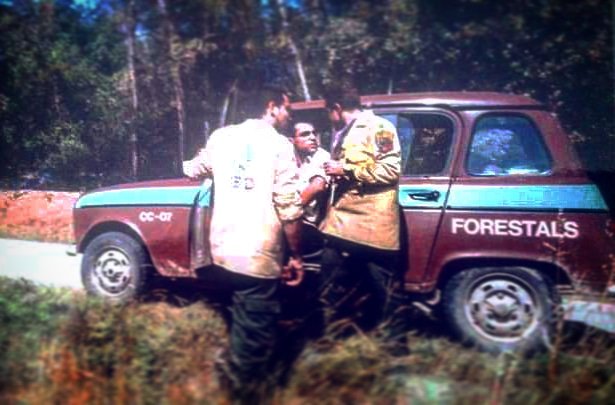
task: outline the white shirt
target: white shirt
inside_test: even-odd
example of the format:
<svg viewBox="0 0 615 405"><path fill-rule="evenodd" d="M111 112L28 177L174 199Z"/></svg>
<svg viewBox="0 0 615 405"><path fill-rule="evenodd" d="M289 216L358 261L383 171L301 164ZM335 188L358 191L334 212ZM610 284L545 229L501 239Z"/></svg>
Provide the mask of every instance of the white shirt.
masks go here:
<svg viewBox="0 0 615 405"><path fill-rule="evenodd" d="M298 171L292 145L270 125L264 121L251 119L237 125L221 128L212 134L205 148L192 162L191 169L185 170L188 175L212 173L214 183L214 195L210 239L213 262L231 271L261 278L279 278L281 273L284 245L282 222L295 220L303 214L298 188Z"/></svg>
<svg viewBox="0 0 615 405"><path fill-rule="evenodd" d="M299 168L299 182L300 192L305 189L313 178L317 176L321 177L326 181L328 181L328 177L324 170L324 163L330 160L330 153L319 147L313 155L305 157ZM317 227L322 218L323 200L323 196L320 197L313 200L304 207L304 221Z"/></svg>

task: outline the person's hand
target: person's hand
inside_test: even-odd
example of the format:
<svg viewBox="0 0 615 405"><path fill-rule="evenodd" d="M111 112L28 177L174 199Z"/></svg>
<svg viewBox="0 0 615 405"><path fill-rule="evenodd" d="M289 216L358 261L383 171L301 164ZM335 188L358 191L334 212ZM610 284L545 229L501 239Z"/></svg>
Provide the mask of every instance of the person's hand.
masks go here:
<svg viewBox="0 0 615 405"><path fill-rule="evenodd" d="M343 169L342 162L334 160L330 160L330 161L324 163L323 167L326 174L330 176L343 176L345 173Z"/></svg>
<svg viewBox="0 0 615 405"><path fill-rule="evenodd" d="M304 277L303 263L301 257L291 257L288 262L286 266L283 267L282 272L282 279L283 283L287 285L292 287L297 286L301 283Z"/></svg>
<svg viewBox="0 0 615 405"><path fill-rule="evenodd" d="M202 159L205 153L205 149L201 149L196 156L192 160L184 161L182 163L182 169L184 174L188 177L193 180L199 180L205 177L207 173L207 169L203 163Z"/></svg>
<svg viewBox="0 0 615 405"><path fill-rule="evenodd" d="M185 175L191 179L196 179L196 171L194 167L194 164L192 160L187 160L189 161L183 161L182 164L182 170L184 174Z"/></svg>

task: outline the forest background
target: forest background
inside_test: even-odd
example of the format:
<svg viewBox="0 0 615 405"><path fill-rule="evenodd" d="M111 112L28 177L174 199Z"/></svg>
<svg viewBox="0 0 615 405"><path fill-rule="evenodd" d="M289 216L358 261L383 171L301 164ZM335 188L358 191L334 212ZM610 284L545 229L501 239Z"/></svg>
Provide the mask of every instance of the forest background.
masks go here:
<svg viewBox="0 0 615 405"><path fill-rule="evenodd" d="M251 96L260 83L273 82L292 88L295 100L321 97L325 85L342 75L354 78L363 94L413 91L484 90L531 95L557 113L588 167L595 172L615 173L613 17L615 2L608 0L344 0L0 0L0 189L34 185L74 190L129 180L180 176L179 163L200 148L209 132L236 117L237 101ZM148 303L113 307L68 290L39 287L25 281L0 278L0 347L10 348L0 351L0 403L207 403L222 398L213 371L216 351L225 346L223 321L201 302L194 305L175 296L161 297L155 288ZM278 403L401 403L521 404L566 403L579 404L613 402L615 351L612 336L589 334L529 361L520 356L490 356L449 342L439 323L420 317L409 335L410 356L394 360L362 333L324 352L318 345L308 347L297 362L289 385L277 393ZM79 193L6 192L0 193L0 214L14 228L9 232L0 226L0 235L35 238L71 241L70 210ZM37 198L40 205L20 205L24 198Z"/></svg>
<svg viewBox="0 0 615 405"><path fill-rule="evenodd" d="M497 91L531 95L557 113L588 167L595 172L615 172L615 157L613 21L615 3L610 0L513 0L504 2L484 0L135 0L0 0L0 175L4 188L19 186L25 177L40 183L47 179L73 189L127 181L180 176L180 161L191 157L203 143L208 133L236 117L236 101L250 96L261 83L272 82L293 89L294 100L319 99L325 86L343 75L359 82L361 94L463 90Z"/></svg>

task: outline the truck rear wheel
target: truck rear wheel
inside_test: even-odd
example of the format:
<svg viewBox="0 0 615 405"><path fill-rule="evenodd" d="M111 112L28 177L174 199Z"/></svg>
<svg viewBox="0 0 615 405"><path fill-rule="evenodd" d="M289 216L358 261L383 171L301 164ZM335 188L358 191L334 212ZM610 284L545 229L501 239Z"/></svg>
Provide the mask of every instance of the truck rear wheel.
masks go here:
<svg viewBox="0 0 615 405"><path fill-rule="evenodd" d="M535 270L522 267L499 267L497 268L475 268L464 271L454 276L444 288L443 301L444 314L455 335L463 342L487 351L496 353L505 351L524 350L533 351L544 347L548 342L553 322L553 293L548 282Z"/></svg>
<svg viewBox="0 0 615 405"><path fill-rule="evenodd" d="M98 236L86 247L81 267L82 281L87 292L94 295L116 302L125 302L141 294L145 288L148 272L150 266L147 254L141 244L131 237L123 233L117 232L107 232Z"/></svg>

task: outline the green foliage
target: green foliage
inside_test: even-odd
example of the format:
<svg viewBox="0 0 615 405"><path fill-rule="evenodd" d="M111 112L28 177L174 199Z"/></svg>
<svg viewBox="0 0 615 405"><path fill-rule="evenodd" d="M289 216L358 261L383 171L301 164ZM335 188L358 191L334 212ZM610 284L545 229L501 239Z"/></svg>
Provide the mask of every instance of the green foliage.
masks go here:
<svg viewBox="0 0 615 405"><path fill-rule="evenodd" d="M71 300L71 295L69 291L40 288L25 280L15 281L0 277L0 322L2 326L0 330L0 393L10 388L21 388L23 383L29 383L37 379L37 370L40 366L38 354L49 344L54 340L54 336L58 331L59 325L66 320L66 311Z"/></svg>
<svg viewBox="0 0 615 405"><path fill-rule="evenodd" d="M219 403L224 399L213 370L216 353L227 344L223 322L213 310L202 303L187 303L180 307L161 302L146 302L127 305L114 305L89 298L79 292L38 287L28 282L0 278L0 387L0 401L4 403L182 403L186 404ZM294 365L287 385L277 389L275 403L305 403L334 404L357 403L455 403L464 404L487 403L527 404L566 402L576 404L609 402L615 393L615 350L612 336L591 331L549 352L530 357L508 353L498 357L463 347L448 340L417 314L415 330L408 333L409 356L393 357L385 350L386 345L373 334L359 334L343 339L326 336L307 345Z"/></svg>
<svg viewBox="0 0 615 405"><path fill-rule="evenodd" d="M578 131L584 135L586 142L580 145L580 151L590 169L615 169L612 164L613 156L604 152L614 142L615 124L613 119L614 101L613 50L611 42L613 26L611 2L603 0L589 0L580 2L556 1L515 1L494 3L486 0L458 0L455 6L448 1L421 2L420 36L427 45L418 55L423 68L419 70L417 84L408 83L417 90L447 89L456 90L490 90L529 94L547 105L556 112L569 132ZM445 13L441 11L455 7L456 13Z"/></svg>
<svg viewBox="0 0 615 405"><path fill-rule="evenodd" d="M289 26L285 27L276 1L218 0L167 1L166 17L156 2L133 0L135 12L131 14L128 0L88 3L88 7L76 7L73 2L60 0L40 2L30 0L0 4L0 172L6 177L54 167L73 183L83 174L129 175L130 133L138 134L139 178L176 176L179 158L177 100L179 82L185 114L184 152L188 157L203 145L206 121L211 131L220 125L223 106L228 106L227 122L239 120L242 102L249 102L251 91L266 82L289 87L299 99L302 91L289 35L297 46L312 97L318 98L329 83L342 79L355 81L363 93L465 90L487 90L530 94L557 112L591 170L613 170L615 143L613 67L613 10L610 0L555 1L421 0L357 1L303 0L283 3ZM129 16L134 18L137 39L134 59L138 106L134 114L128 76L125 26Z"/></svg>
<svg viewBox="0 0 615 405"><path fill-rule="evenodd" d="M122 106L96 97L102 92L111 90L115 86L113 74L122 65L114 64L114 52L121 51L117 44L117 36L101 18L100 24L85 23L73 9L42 2L24 11L4 9L0 21L0 44L4 56L0 62L0 73L3 77L0 87L4 102L0 117L3 124L0 130L0 141L4 172L9 175L50 168L56 169L70 179L83 172L100 172L104 166L120 168L124 159L121 147L117 148L118 139L122 134L121 129L112 125L122 113ZM92 45L104 46L105 55L101 55L101 49ZM121 99L120 93L115 90L112 96ZM103 135L102 143L93 137Z"/></svg>
<svg viewBox="0 0 615 405"><path fill-rule="evenodd" d="M472 404L485 403L529 404L566 402L578 404L599 403L613 395L615 384L613 360L615 351L608 338L600 343L594 355L590 355L592 342L579 346L574 354L570 350L553 355L541 354L529 359L520 354L503 354L498 357L461 347L441 338L410 334L408 344L411 354L403 357L390 357L377 340L367 335L356 336L335 344L323 347L321 342L306 349L299 360L289 387L284 393L283 399L311 403L335 404L354 403L417 403L421 404L444 403Z"/></svg>
<svg viewBox="0 0 615 405"><path fill-rule="evenodd" d="M214 312L200 304L177 308L164 304L137 304L125 306L114 305L85 297L82 293L36 287L31 283L0 278L0 317L3 327L0 332L0 402L18 400L27 403L84 402L155 403L198 403L206 399L213 400L222 394L214 389L213 361L216 351L224 345L225 336L223 322Z"/></svg>
<svg viewBox="0 0 615 405"><path fill-rule="evenodd" d="M220 319L201 305L195 305L182 309L172 308L162 304L147 304L127 306L118 306L106 303L83 300L73 307L68 321L63 324L61 331L60 350L65 351L69 364L62 365L62 369L72 367L80 374L87 375L85 379L78 376L76 381L66 381L62 378L57 381L53 391L47 393L53 401L62 398L73 389L72 384L81 384L89 390L89 394L99 399L112 398L124 403L129 397L133 403L158 403L165 398L173 402L173 395L183 395L192 400L202 399L212 388L212 364L216 349L222 347L223 335L223 325ZM176 384L195 383L192 392L176 389ZM48 376L52 381L56 377L52 368Z"/></svg>

